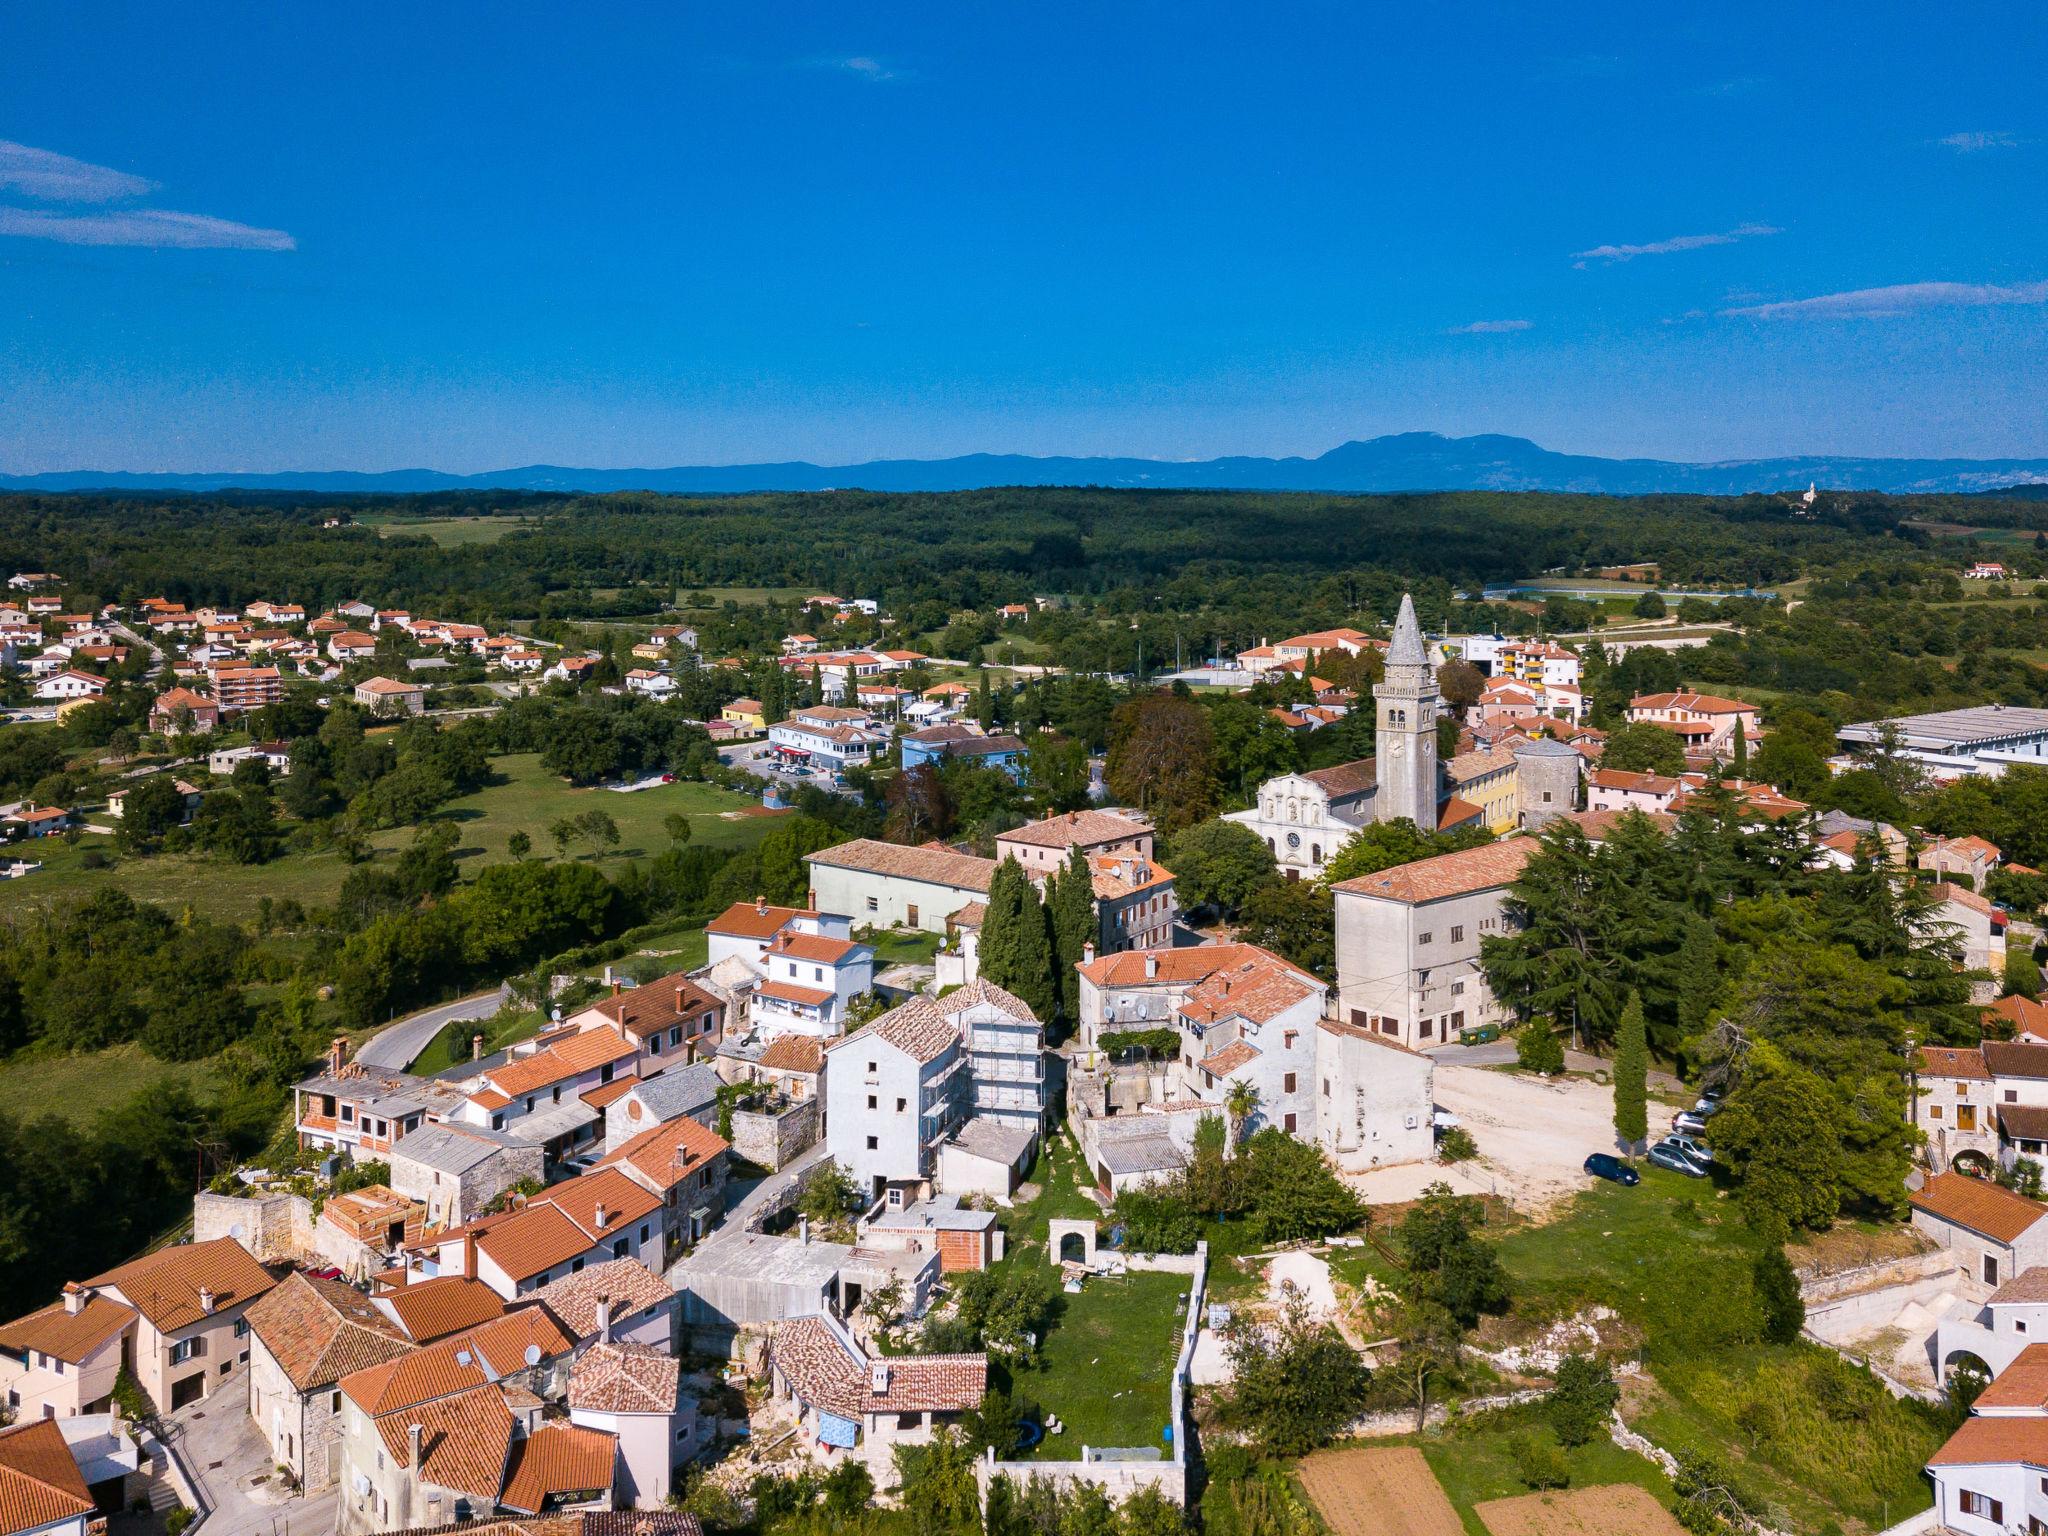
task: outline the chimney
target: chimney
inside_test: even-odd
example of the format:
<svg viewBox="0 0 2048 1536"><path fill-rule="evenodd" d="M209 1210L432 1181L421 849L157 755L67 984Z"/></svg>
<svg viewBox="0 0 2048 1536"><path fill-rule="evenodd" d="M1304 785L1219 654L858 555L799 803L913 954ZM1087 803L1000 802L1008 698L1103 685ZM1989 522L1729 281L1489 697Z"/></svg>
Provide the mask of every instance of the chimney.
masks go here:
<svg viewBox="0 0 2048 1536"><path fill-rule="evenodd" d="M345 1036L337 1035L332 1038L330 1046L330 1067L332 1073L338 1074L346 1059L347 1041Z"/></svg>
<svg viewBox="0 0 2048 1536"><path fill-rule="evenodd" d="M477 1247L474 1232L470 1231L464 1237L461 1275L473 1278L477 1275Z"/></svg>
<svg viewBox="0 0 2048 1536"><path fill-rule="evenodd" d="M1095 957L1095 946L1092 940L1084 941L1082 959L1084 964L1092 963Z"/></svg>
<svg viewBox="0 0 2048 1536"><path fill-rule="evenodd" d="M1147 951L1145 957L1144 973L1147 980L1156 979L1158 972L1158 960L1156 952Z"/></svg>
<svg viewBox="0 0 2048 1536"><path fill-rule="evenodd" d="M599 1342L608 1344L612 1341L612 1306L609 1297L599 1297L596 1310L596 1329Z"/></svg>
<svg viewBox="0 0 2048 1536"><path fill-rule="evenodd" d="M887 1359L878 1359L871 1364L871 1391L874 1396L887 1396L890 1384L891 1369Z"/></svg>
<svg viewBox="0 0 2048 1536"><path fill-rule="evenodd" d="M607 1209L600 1199L595 1208L594 1217L597 1228L601 1231L607 1225Z"/></svg>
<svg viewBox="0 0 2048 1536"><path fill-rule="evenodd" d="M768 905L765 899L765 896L757 895L755 905L757 915L765 916L768 909Z"/></svg>
<svg viewBox="0 0 2048 1536"><path fill-rule="evenodd" d="M63 1291L64 1310L67 1314L76 1315L82 1311L86 1303L90 1298L91 1293L75 1282L66 1282Z"/></svg>
<svg viewBox="0 0 2048 1536"><path fill-rule="evenodd" d="M215 1305L215 1297L210 1288L203 1285L198 1288L198 1300L200 1309L203 1314L209 1315L213 1313Z"/></svg>
<svg viewBox="0 0 2048 1536"><path fill-rule="evenodd" d="M485 1037L483 1033L479 1032L472 1035L472 1061L479 1061L484 1053Z"/></svg>
<svg viewBox="0 0 2048 1536"><path fill-rule="evenodd" d="M807 1216L799 1215L798 1234L800 1243L808 1244L810 1239L809 1220Z"/></svg>
<svg viewBox="0 0 2048 1536"><path fill-rule="evenodd" d="M407 1432L409 1452L409 1470L416 1475L420 1472L422 1460L423 1425L417 1423L413 1423L408 1426Z"/></svg>

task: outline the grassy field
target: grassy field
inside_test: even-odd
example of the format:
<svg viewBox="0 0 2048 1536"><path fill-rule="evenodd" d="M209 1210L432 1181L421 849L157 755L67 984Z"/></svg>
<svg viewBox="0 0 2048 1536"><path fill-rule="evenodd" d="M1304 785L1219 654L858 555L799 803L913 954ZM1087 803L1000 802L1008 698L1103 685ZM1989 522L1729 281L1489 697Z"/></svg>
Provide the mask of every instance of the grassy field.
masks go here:
<svg viewBox="0 0 2048 1536"><path fill-rule="evenodd" d="M175 1064L159 1061L131 1043L92 1053L37 1058L16 1056L0 1068L0 1111L29 1119L52 1113L79 1125L92 1120L101 1110L127 1100L136 1090L183 1084L202 1096L211 1086L212 1068L208 1061Z"/></svg>
<svg viewBox="0 0 2048 1536"><path fill-rule="evenodd" d="M704 784L677 783L630 794L575 788L544 772L537 755L519 754L492 760L501 781L451 803L436 815L460 823L463 837L456 858L466 873L510 857L506 842L516 829L528 833L536 856L556 855L548 829L555 820L597 807L611 816L620 830L620 844L604 851L581 842L571 846L570 857L591 857L609 871L630 860L651 857L669 846L663 820L676 811L690 816L693 842L725 847L749 846L765 836L775 817L726 815L754 804L747 797ZM45 867L34 875L0 884L0 913L114 886L141 900L243 922L253 919L261 897L293 898L310 907L333 903L351 866L337 853L290 854L263 865L239 866L203 854L126 858L108 837L88 836L71 848L52 838L33 850ZM412 841L410 828L377 833L371 840L382 856L392 856ZM88 870L83 863L87 849L98 849L112 860L108 867Z"/></svg>
<svg viewBox="0 0 2048 1536"><path fill-rule="evenodd" d="M456 1021L445 1028L406 1069L418 1075L428 1075L470 1059L472 1036L480 1030L486 1035L484 1053L488 1055L538 1033L546 1017L539 1009L505 1013L488 1021Z"/></svg>
<svg viewBox="0 0 2048 1536"><path fill-rule="evenodd" d="M380 537L424 536L443 548L495 543L519 529L531 526L532 519L504 516L452 517L433 519L415 519L372 515L359 519L364 525L375 527Z"/></svg>
<svg viewBox="0 0 2048 1536"><path fill-rule="evenodd" d="M729 601L745 606L800 602L811 596L822 595L814 588L725 586L678 589L674 598L679 607L692 608L717 607Z"/></svg>
<svg viewBox="0 0 2048 1536"><path fill-rule="evenodd" d="M1606 1184L1579 1195L1561 1218L1504 1233L1500 1248L1522 1314L1552 1318L1595 1303L1609 1306L1644 1333L1646 1363L1654 1381L1629 1410L1630 1423L1668 1450L1703 1450L1727 1466L1740 1486L1781 1513L1775 1522L1818 1531L1831 1519L1878 1528L1928 1504L1921 1466L1946 1435L1937 1410L1898 1401L1865 1377L1843 1378L1833 1352L1809 1345L1730 1344L1726 1309L1745 1305L1755 1243L1729 1202L1708 1187L1647 1166L1637 1190ZM1767 1418L1770 1433L1753 1432Z"/></svg>
<svg viewBox="0 0 2048 1536"><path fill-rule="evenodd" d="M1013 1391L1061 1420L1065 1433L1042 1440L1035 1453L1054 1460L1078 1459L1081 1446L1114 1447L1167 1446L1160 1436L1170 1420L1170 1380L1190 1277L1174 1274L1133 1272L1119 1277L1089 1277L1078 1295L1058 1295L1059 1309L1034 1366L1014 1373Z"/></svg>

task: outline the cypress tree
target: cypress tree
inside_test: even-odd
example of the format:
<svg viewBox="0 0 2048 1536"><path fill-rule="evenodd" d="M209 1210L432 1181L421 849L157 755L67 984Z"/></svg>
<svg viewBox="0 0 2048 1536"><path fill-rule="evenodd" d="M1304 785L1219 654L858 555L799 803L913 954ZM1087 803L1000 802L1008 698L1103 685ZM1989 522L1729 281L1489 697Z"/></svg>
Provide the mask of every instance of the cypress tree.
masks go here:
<svg viewBox="0 0 2048 1536"><path fill-rule="evenodd" d="M1005 858L992 879L979 948L979 976L1020 998L1042 1022L1057 1015L1057 992L1054 982L1050 928L1046 913L1031 882L1014 858Z"/></svg>
<svg viewBox="0 0 2048 1536"><path fill-rule="evenodd" d="M1805 1321L1805 1310L1797 1277L1779 1244L1771 1244L1758 1253L1753 1264L1753 1284L1764 1314L1764 1337L1770 1343L1787 1344L1797 1342Z"/></svg>
<svg viewBox="0 0 2048 1536"><path fill-rule="evenodd" d="M1067 861L1048 883L1046 901L1051 921L1054 963L1058 978L1061 1015L1068 1031L1078 1026L1079 979L1074 967L1082 960L1084 947L1097 936L1098 926L1097 910L1092 888L1092 874L1079 848L1071 850Z"/></svg>
<svg viewBox="0 0 2048 1536"><path fill-rule="evenodd" d="M1747 738L1741 719L1737 717L1732 752L1732 765L1734 776L1740 779L1746 778L1749 758Z"/></svg>
<svg viewBox="0 0 2048 1536"><path fill-rule="evenodd" d="M1648 1066L1644 1017L1640 996L1632 991L1619 1020L1613 1070L1614 1084L1614 1123L1617 1134L1632 1157L1647 1135L1646 1082Z"/></svg>

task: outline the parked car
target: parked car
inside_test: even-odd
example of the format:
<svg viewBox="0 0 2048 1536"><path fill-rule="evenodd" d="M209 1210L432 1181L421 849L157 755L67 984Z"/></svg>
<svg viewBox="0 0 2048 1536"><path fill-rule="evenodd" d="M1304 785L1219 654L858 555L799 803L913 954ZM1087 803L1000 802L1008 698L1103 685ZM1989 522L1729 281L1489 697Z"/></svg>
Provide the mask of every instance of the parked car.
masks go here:
<svg viewBox="0 0 2048 1536"><path fill-rule="evenodd" d="M1722 1106L1723 1092L1719 1089L1710 1089L1704 1091L1693 1107L1692 1112L1703 1116L1710 1116L1718 1112Z"/></svg>
<svg viewBox="0 0 2048 1536"><path fill-rule="evenodd" d="M1661 1144L1672 1146L1703 1166L1713 1162L1713 1154L1707 1145L1691 1136L1681 1133L1675 1133L1663 1139Z"/></svg>
<svg viewBox="0 0 2048 1536"><path fill-rule="evenodd" d="M1583 1166L1585 1172L1597 1178L1606 1179L1625 1186L1633 1186L1640 1183L1640 1175L1637 1170L1621 1159L1607 1153L1597 1153L1587 1156Z"/></svg>
<svg viewBox="0 0 2048 1536"><path fill-rule="evenodd" d="M1708 1115L1693 1111L1687 1111L1679 1114L1674 1118L1673 1125L1676 1132L1692 1136L1702 1136L1706 1134Z"/></svg>
<svg viewBox="0 0 2048 1536"><path fill-rule="evenodd" d="M1689 1177L1702 1178L1708 1177L1708 1170L1682 1151L1668 1143L1660 1143L1649 1149L1647 1156L1651 1163Z"/></svg>

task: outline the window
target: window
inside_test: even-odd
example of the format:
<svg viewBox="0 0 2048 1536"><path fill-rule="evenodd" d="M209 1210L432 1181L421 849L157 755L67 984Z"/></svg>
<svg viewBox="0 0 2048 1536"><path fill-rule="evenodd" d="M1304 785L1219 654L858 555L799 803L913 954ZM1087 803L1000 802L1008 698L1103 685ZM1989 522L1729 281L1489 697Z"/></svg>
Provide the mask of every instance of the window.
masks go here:
<svg viewBox="0 0 2048 1536"><path fill-rule="evenodd" d="M1942 1118L1942 1107L1938 1104L1933 1104L1928 1107L1929 1119L1938 1120Z"/></svg>
<svg viewBox="0 0 2048 1536"><path fill-rule="evenodd" d="M2009 1104L2016 1103L2018 1099L2018 1095L2016 1090L2004 1090L2003 1101Z"/></svg>
<svg viewBox="0 0 2048 1536"><path fill-rule="evenodd" d="M648 1048L651 1054L661 1054L663 1043L660 1035L657 1033L649 1037Z"/></svg>
<svg viewBox="0 0 2048 1536"><path fill-rule="evenodd" d="M237 1339L246 1337L249 1331L249 1325L245 1318L237 1318L232 1325L232 1336Z"/></svg>
<svg viewBox="0 0 2048 1536"><path fill-rule="evenodd" d="M1297 1091L1297 1074L1291 1072L1284 1075L1283 1080L1283 1092L1291 1094Z"/></svg>
<svg viewBox="0 0 2048 1536"><path fill-rule="evenodd" d="M1983 1255L1982 1266L1982 1279L1985 1284L1995 1286L1999 1284L1999 1266L1997 1256L1989 1253Z"/></svg>
<svg viewBox="0 0 2048 1536"><path fill-rule="evenodd" d="M342 1395L338 1390L330 1393L330 1412L336 1414L341 1413Z"/></svg>
<svg viewBox="0 0 2048 1536"><path fill-rule="evenodd" d="M870 1059L867 1064L867 1073L871 1076L876 1075L878 1071L878 1063ZM870 1107L873 1107L872 1102Z"/></svg>
<svg viewBox="0 0 2048 1536"><path fill-rule="evenodd" d="M682 1030L680 1025L671 1029L669 1037L669 1042L671 1046L676 1046L680 1045L682 1036Z"/></svg>
<svg viewBox="0 0 2048 1536"><path fill-rule="evenodd" d="M528 1095L525 1101L525 1107L527 1112L531 1113L535 1109L536 1100L534 1096Z"/></svg>
<svg viewBox="0 0 2048 1536"><path fill-rule="evenodd" d="M866 909L870 912L874 912L878 910L878 901L876 897L871 896L866 899Z"/></svg>
<svg viewBox="0 0 2048 1536"><path fill-rule="evenodd" d="M2016 1319L2013 1324L2015 1333L2023 1335L2027 1333L2027 1325L2024 1320Z"/></svg>
<svg viewBox="0 0 2048 1536"><path fill-rule="evenodd" d="M494 1130L503 1130L504 1126L504 1117L502 1113L497 1113L492 1116L491 1125Z"/></svg>
<svg viewBox="0 0 2048 1536"><path fill-rule="evenodd" d="M877 1110L878 1106L878 1096L871 1094L867 1096L867 1108L871 1111Z"/></svg>
<svg viewBox="0 0 2048 1536"><path fill-rule="evenodd" d="M1418 945L1429 945L1433 940L1433 932L1424 932L1418 935Z"/></svg>
<svg viewBox="0 0 2048 1536"><path fill-rule="evenodd" d="M906 1098L899 1096L896 1101L896 1112L899 1114L906 1112L908 1106Z"/></svg>
<svg viewBox="0 0 2048 1536"><path fill-rule="evenodd" d="M1466 984L1462 981L1454 981L1451 985L1450 991L1453 996L1462 996Z"/></svg>
<svg viewBox="0 0 2048 1536"><path fill-rule="evenodd" d="M172 1345L169 1356L171 1364L175 1365L185 1363L197 1355L200 1341L196 1338L178 1341Z"/></svg>
<svg viewBox="0 0 2048 1536"><path fill-rule="evenodd" d="M878 1137L870 1135L866 1139L866 1149L870 1151L874 1151L878 1150Z"/></svg>
<svg viewBox="0 0 2048 1536"><path fill-rule="evenodd" d="M617 1259L624 1259L628 1256L629 1245L626 1239L622 1238L615 1241L612 1247L612 1258Z"/></svg>
<svg viewBox="0 0 2048 1536"><path fill-rule="evenodd" d="M1426 1039L1433 1038L1435 1020L1425 1019L1420 1022L1419 1031L1420 1038Z"/></svg>
<svg viewBox="0 0 2048 1536"><path fill-rule="evenodd" d="M649 1224L643 1223L639 1230L639 1241L644 1244L649 1240L650 1232L650 1228Z"/></svg>
<svg viewBox="0 0 2048 1536"><path fill-rule="evenodd" d="M1962 1513L1979 1517L1995 1525L2003 1525L2003 1509L2001 1501L1971 1490L1963 1490L1960 1494L1959 1508Z"/></svg>
<svg viewBox="0 0 2048 1536"><path fill-rule="evenodd" d="M1328 1098L1331 1094L1330 1083L1329 1079L1325 1078L1321 1082L1321 1091L1323 1097Z"/></svg>
<svg viewBox="0 0 2048 1536"><path fill-rule="evenodd" d="M1292 1113L1286 1113L1283 1118L1283 1128L1288 1134L1293 1134L1297 1128L1297 1116Z"/></svg>

